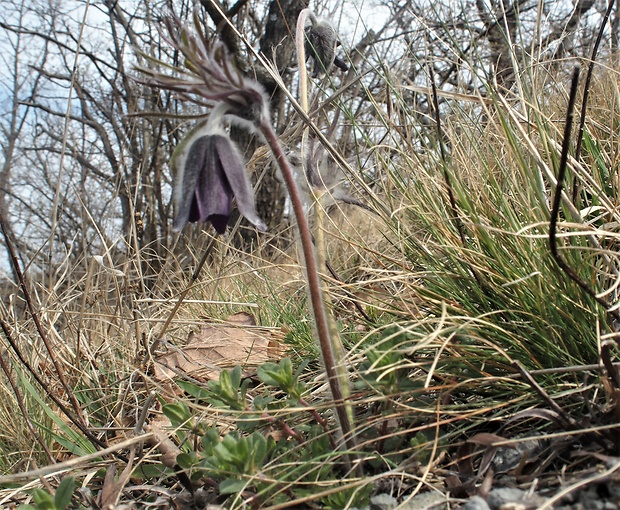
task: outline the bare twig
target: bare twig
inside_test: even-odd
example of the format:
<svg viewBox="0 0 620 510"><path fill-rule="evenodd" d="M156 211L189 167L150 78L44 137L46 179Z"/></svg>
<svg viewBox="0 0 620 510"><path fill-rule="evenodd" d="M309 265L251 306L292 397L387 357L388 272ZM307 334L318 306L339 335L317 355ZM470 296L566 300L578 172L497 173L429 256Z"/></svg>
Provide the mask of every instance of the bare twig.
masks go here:
<svg viewBox="0 0 620 510"><path fill-rule="evenodd" d="M551 409L557 414L567 428L576 428L576 421L564 411L546 392L534 379L520 362L515 360L512 364L514 368L518 371L525 380Z"/></svg>
<svg viewBox="0 0 620 510"><path fill-rule="evenodd" d="M616 390L620 390L620 368L612 362L612 346L616 343L611 340L607 340L601 343L600 351L600 357L603 364L609 376L615 385L616 386Z"/></svg>
<svg viewBox="0 0 620 510"><path fill-rule="evenodd" d="M557 183L552 206L549 229L549 242L551 254L558 265L567 275L573 281L587 294L597 301L615 320L620 322L620 312L612 308L612 304L598 295L564 260L559 253L557 245L557 225L562 196L563 185L566 174L568 155L574 115L574 107L576 99L580 70L579 66L576 66L572 77L565 126L561 155L557 178Z"/></svg>
<svg viewBox="0 0 620 510"><path fill-rule="evenodd" d="M433 72L432 65L429 68L436 127L439 146L445 183L449 199L454 222L458 232L463 248L466 249L468 244L464 225L458 209L450 175L447 166L447 159L445 151L439 106L438 95ZM468 263L469 270L480 287L485 288L484 282L477 270Z"/></svg>
<svg viewBox="0 0 620 510"><path fill-rule="evenodd" d="M147 417L149 409L157 394L155 391L151 391L148 396L143 407L140 415L138 419L134 428L136 434L141 434L144 432L143 427Z"/></svg>
<svg viewBox="0 0 620 510"><path fill-rule="evenodd" d="M353 293L347 289L343 287L339 288L347 295L347 297L355 307L359 313L369 324L374 322L371 318L366 312ZM326 259L325 263L326 267L336 281L343 283L343 280L337 272L330 263Z"/></svg>
<svg viewBox="0 0 620 510"><path fill-rule="evenodd" d="M435 121L444 177L447 192L454 221L458 231L463 247L466 247L467 243L463 224L458 211L450 175L447 169L447 161L443 139L443 135L437 90L434 77L432 73L432 67L429 67L432 96L435 117Z"/></svg>

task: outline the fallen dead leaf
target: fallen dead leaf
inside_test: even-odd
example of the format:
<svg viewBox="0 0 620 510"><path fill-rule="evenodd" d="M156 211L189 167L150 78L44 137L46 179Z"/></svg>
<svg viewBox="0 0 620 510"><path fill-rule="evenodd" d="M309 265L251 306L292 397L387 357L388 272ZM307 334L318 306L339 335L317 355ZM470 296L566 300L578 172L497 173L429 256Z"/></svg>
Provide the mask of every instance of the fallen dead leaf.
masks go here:
<svg viewBox="0 0 620 510"><path fill-rule="evenodd" d="M221 370L241 365L247 375L259 365L267 361L279 359L285 353L281 341L284 336L284 331L258 327L253 316L249 313L241 312L228 317L224 324L204 324L198 333L190 332L187 345L156 358L154 366L154 377L161 382L166 382L178 376L187 375L198 380L218 380Z"/></svg>

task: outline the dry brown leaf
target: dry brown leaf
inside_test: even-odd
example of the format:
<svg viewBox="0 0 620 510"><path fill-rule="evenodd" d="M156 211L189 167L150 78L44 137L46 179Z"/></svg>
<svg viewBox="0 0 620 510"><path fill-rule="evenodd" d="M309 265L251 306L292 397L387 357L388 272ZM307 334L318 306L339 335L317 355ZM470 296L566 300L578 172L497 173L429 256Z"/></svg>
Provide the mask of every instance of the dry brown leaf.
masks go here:
<svg viewBox="0 0 620 510"><path fill-rule="evenodd" d="M106 473L102 490L100 494L101 502L101 508L116 508L120 497L123 490L130 478L133 468L133 463L135 455L136 446L132 445L129 458L126 466L117 480L116 475L117 468L115 464L109 465Z"/></svg>
<svg viewBox="0 0 620 510"><path fill-rule="evenodd" d="M162 382L168 381L178 375L188 375L195 379L202 380L218 379L220 373L223 369L241 365L246 372L267 361L278 359L285 353L281 341L284 335L281 330L257 327L254 317L250 314L242 312L228 317L225 324L204 324L198 333L190 332L187 345L158 357L155 361L154 371L156 379Z"/></svg>
<svg viewBox="0 0 620 510"><path fill-rule="evenodd" d="M170 468L175 469L177 465L176 460L178 455L182 453L182 452L172 441L169 436L155 425L145 425L145 430L152 433L154 435L148 441L151 446L157 448L161 455L161 463Z"/></svg>

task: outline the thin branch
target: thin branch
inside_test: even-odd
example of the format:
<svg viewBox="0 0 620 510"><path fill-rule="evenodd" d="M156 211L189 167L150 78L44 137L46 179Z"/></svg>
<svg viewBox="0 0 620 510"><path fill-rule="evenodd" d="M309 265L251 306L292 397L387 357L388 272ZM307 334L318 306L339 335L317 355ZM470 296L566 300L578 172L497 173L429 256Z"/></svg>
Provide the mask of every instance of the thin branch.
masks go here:
<svg viewBox="0 0 620 510"><path fill-rule="evenodd" d="M463 247L466 247L467 242L462 221L458 212L450 175L447 169L447 160L443 140L443 136L437 91L432 66L430 68L430 79L432 91L432 96L438 141L442 163L443 174L453 216Z"/></svg>
<svg viewBox="0 0 620 510"><path fill-rule="evenodd" d="M597 301L616 321L620 321L620 311L611 309L613 305L598 295L564 260L558 251L556 234L559 213L562 197L563 185L566 174L568 155L574 115L573 111L576 99L580 71L580 67L576 66L572 77L565 126L561 156L551 214L549 229L549 243L552 256L558 265L567 275L572 280L587 294Z"/></svg>
<svg viewBox="0 0 620 510"><path fill-rule="evenodd" d="M534 379L521 363L518 361L513 361L512 365L541 398L558 416L562 421L565 427L570 428L576 428L576 421L562 409L546 392Z"/></svg>

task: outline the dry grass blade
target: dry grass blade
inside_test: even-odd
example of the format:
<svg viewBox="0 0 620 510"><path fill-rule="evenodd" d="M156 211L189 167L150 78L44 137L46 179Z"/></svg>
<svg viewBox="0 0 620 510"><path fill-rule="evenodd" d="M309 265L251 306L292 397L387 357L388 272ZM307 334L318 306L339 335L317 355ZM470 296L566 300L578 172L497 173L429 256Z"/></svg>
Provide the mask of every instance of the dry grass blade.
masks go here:
<svg viewBox="0 0 620 510"><path fill-rule="evenodd" d="M6 485L14 483L53 475L68 472L80 466L95 461L99 462L101 457L116 453L134 445L149 441L154 437L154 433L147 433L126 440L92 454L74 458L66 461L48 466L32 471L10 475L5 475L0 477L0 485Z"/></svg>

